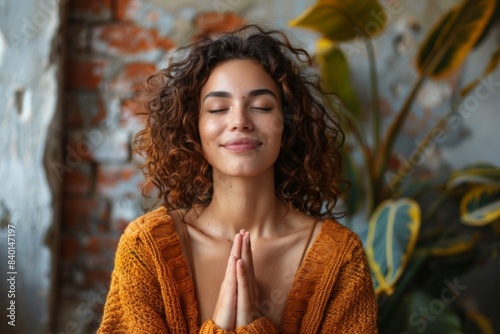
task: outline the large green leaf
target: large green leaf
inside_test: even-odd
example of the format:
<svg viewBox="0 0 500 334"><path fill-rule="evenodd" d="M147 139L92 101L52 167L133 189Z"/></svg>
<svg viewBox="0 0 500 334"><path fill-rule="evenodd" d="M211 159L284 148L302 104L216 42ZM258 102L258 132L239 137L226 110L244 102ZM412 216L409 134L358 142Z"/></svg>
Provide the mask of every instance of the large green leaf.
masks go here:
<svg viewBox="0 0 500 334"><path fill-rule="evenodd" d="M343 42L351 40L361 35L371 37L381 32L386 25L387 19L385 12L377 0L317 0L315 4L309 8L301 15L289 23L291 26L302 27L318 32L325 37L333 41L339 42Z"/></svg>
<svg viewBox="0 0 500 334"><path fill-rule="evenodd" d="M404 198L395 201L387 200L381 203L372 215L370 219L365 247L369 264L371 268L376 294L391 294L397 281L403 272L406 265L412 254L418 235L421 221L419 204L410 199Z"/></svg>
<svg viewBox="0 0 500 334"><path fill-rule="evenodd" d="M459 4L451 8L433 28L427 36L424 42L420 47L417 58L417 68L420 73L425 73L432 77L436 78L444 76L455 70L462 64L480 36L488 23L494 11L496 0L464 0ZM426 73L428 68L432 64L434 68L430 73ZM436 65L433 61L439 61Z"/></svg>
<svg viewBox="0 0 500 334"><path fill-rule="evenodd" d="M500 168L494 165L486 163L479 163L472 165L468 166L460 170L453 172L448 182L448 188L451 189L464 185L481 185L500 186Z"/></svg>
<svg viewBox="0 0 500 334"><path fill-rule="evenodd" d="M332 92L338 96L344 106L357 117L361 114L361 110L358 98L351 84L350 77L350 71L347 59L341 49L334 43L325 39L318 40L317 57L320 64L321 76L328 92Z"/></svg>
<svg viewBox="0 0 500 334"><path fill-rule="evenodd" d="M464 224L476 226L480 226L488 224L497 220L500 218L500 187L490 186L479 186L468 192L462 199L460 207L461 220Z"/></svg>

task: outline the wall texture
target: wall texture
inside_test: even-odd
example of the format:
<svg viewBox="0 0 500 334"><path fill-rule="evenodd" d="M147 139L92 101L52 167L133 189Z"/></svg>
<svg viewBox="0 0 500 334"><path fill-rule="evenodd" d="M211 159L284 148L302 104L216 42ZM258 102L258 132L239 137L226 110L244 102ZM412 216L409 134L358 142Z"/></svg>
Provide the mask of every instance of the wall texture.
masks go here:
<svg viewBox="0 0 500 334"><path fill-rule="evenodd" d="M57 256L57 239L60 205L60 183L57 179L57 172L51 168L51 162L59 159L60 141L60 113L58 107L61 85L59 76L61 55L59 34L60 18L60 1L41 1L27 0L22 3L11 1L0 1L0 213L0 277L2 318L0 329L1 333L43 333L48 331L51 311L53 307L54 296L55 263Z"/></svg>

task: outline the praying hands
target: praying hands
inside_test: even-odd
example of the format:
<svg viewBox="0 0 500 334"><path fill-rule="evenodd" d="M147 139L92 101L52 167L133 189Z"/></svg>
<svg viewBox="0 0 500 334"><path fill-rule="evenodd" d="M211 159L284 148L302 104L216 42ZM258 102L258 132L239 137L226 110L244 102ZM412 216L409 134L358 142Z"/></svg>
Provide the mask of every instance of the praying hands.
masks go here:
<svg viewBox="0 0 500 334"><path fill-rule="evenodd" d="M225 276L220 289L217 302L215 308L213 318L214 323L220 328L231 331L240 326L247 326L254 320L261 316L257 306L259 305L259 292L255 276L252 255L250 236L249 232L242 230L235 237L228 263Z"/></svg>

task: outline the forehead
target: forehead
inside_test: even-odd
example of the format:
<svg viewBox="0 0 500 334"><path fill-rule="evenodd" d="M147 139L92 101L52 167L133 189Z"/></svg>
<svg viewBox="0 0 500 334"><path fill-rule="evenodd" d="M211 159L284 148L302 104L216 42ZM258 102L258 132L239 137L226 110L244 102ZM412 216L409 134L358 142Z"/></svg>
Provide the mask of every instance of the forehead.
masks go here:
<svg viewBox="0 0 500 334"><path fill-rule="evenodd" d="M238 95L252 90L266 88L274 92L276 96L280 96L280 89L276 83L260 64L252 60L243 59L235 59L222 62L215 67L201 91L201 97L212 91L224 91Z"/></svg>

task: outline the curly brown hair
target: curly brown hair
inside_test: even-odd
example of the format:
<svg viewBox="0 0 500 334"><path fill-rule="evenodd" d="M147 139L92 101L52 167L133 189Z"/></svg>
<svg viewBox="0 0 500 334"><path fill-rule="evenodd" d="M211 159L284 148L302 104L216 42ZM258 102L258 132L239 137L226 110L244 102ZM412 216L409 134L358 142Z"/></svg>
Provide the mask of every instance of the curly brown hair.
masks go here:
<svg viewBox="0 0 500 334"><path fill-rule="evenodd" d="M316 218L335 217L333 210L341 191L341 184L347 183L342 177L342 159L340 151L344 136L321 88L312 57L303 49L293 47L285 34L277 30L267 30L257 25L249 25L215 37L201 37L190 45L179 49L167 67L148 78L146 86L146 127L134 136L133 151L143 157L143 162L139 165L146 177L146 188L150 182L158 189L158 201L162 200L168 209L192 208L195 204L205 206L210 203L212 196L212 170L204 155L199 136L198 123L200 108L200 91L217 65L224 61L234 59L248 59L258 62L277 84L281 91L284 121L284 126L281 151L275 165L275 189L277 197L291 208L300 210Z"/></svg>

